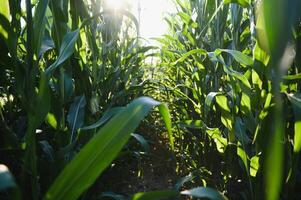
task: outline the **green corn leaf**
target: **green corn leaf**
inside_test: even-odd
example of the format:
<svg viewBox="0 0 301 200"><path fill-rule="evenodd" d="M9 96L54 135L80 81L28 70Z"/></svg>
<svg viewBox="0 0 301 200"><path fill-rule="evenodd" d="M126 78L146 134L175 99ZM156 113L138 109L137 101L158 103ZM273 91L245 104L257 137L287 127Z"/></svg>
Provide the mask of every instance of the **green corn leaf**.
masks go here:
<svg viewBox="0 0 301 200"><path fill-rule="evenodd" d="M57 60L50 66L45 71L48 76L50 76L53 71L61 64L70 57L73 53L76 41L77 41L79 34L79 29L76 30L68 33L64 36Z"/></svg>
<svg viewBox="0 0 301 200"><path fill-rule="evenodd" d="M83 131L85 130L88 130L95 129L103 125L110 119L115 115L121 112L122 111L124 111L125 107L115 107L111 109L110 109L104 113L104 115L96 122L95 123L88 126L86 126L79 129Z"/></svg>
<svg viewBox="0 0 301 200"><path fill-rule="evenodd" d="M54 115L55 114L49 113L48 113L45 120L47 123L48 124L52 127L52 128L57 129L57 124L58 124L56 119Z"/></svg>
<svg viewBox="0 0 301 200"><path fill-rule="evenodd" d="M173 188L178 191L184 184L193 180L197 175L198 171L195 171L191 173L186 176L183 177L178 180L176 184L175 184Z"/></svg>
<svg viewBox="0 0 301 200"><path fill-rule="evenodd" d="M259 124L256 129L255 134L253 139L252 144L255 144L256 141L258 136L259 131L261 128L261 124L264 119L268 114L269 113L268 110L271 104L272 98L272 94L270 93L268 93L266 99L263 110L260 112L259 117L260 121Z"/></svg>
<svg viewBox="0 0 301 200"><path fill-rule="evenodd" d="M207 187L199 187L188 190L182 191L181 194L184 195L200 198L205 198L213 200L227 200L227 197L226 197L221 193L217 191L214 189Z"/></svg>
<svg viewBox="0 0 301 200"><path fill-rule="evenodd" d="M206 130L206 134L215 142L217 150L221 153L224 153L226 148L228 144L227 139L222 136L221 131L217 128L211 128Z"/></svg>
<svg viewBox="0 0 301 200"><path fill-rule="evenodd" d="M150 149L149 146L148 142L147 141L142 135L134 133L132 133L131 136L137 140L143 148L145 152L146 152L148 153Z"/></svg>
<svg viewBox="0 0 301 200"><path fill-rule="evenodd" d="M263 82L258 74L255 70L252 70L252 76L251 74L252 78L252 82L254 86L255 84L255 89L256 87L261 90L262 88Z"/></svg>
<svg viewBox="0 0 301 200"><path fill-rule="evenodd" d="M274 58L275 59L280 59L282 54L284 51L290 34L286 31L291 29L293 24L295 20L298 15L295 14L299 12L298 4L300 3L298 1L268 0L263 0L261 6L263 7L260 7L258 20L262 20L261 24L262 22L263 33L259 35L259 40L261 45L265 47Z"/></svg>
<svg viewBox="0 0 301 200"><path fill-rule="evenodd" d="M223 52L230 53L228 54L232 55L235 60L241 64L249 66L253 65L253 61L252 58L244 54L239 51L226 49L219 49Z"/></svg>
<svg viewBox="0 0 301 200"><path fill-rule="evenodd" d="M206 96L205 103L205 109L204 107L205 111L205 116L207 116L211 107L212 104L214 100L215 96L219 95L221 93L215 92L211 92Z"/></svg>
<svg viewBox="0 0 301 200"><path fill-rule="evenodd" d="M74 132L76 132L84 123L85 109L86 103L86 99L84 95L76 97L75 97L74 101L71 105L67 116L67 120L69 124L69 126L71 130L71 136L70 143L72 143L74 138Z"/></svg>
<svg viewBox="0 0 301 200"><path fill-rule="evenodd" d="M300 80L301 78L301 73L297 73L299 74L289 75L288 75L281 77L285 80L291 81L294 80Z"/></svg>
<svg viewBox="0 0 301 200"><path fill-rule="evenodd" d="M235 3L240 5L245 8L249 6L249 1L247 0L224 0L224 4Z"/></svg>
<svg viewBox="0 0 301 200"><path fill-rule="evenodd" d="M248 137L245 126L243 122L240 117L236 117L235 120L234 127L235 125L235 134L238 140L239 141L241 142L243 146L244 146L251 143L251 139Z"/></svg>
<svg viewBox="0 0 301 200"><path fill-rule="evenodd" d="M116 157L122 148L127 142L132 132L136 129L140 122L154 106L160 106L160 103L148 97L141 97L130 103L124 110L117 114L97 132L97 134L88 142L68 165L64 169L51 186L45 196L45 199L54 199L58 200L63 199L76 199L88 188L92 185L97 178L104 170ZM165 112L165 117L169 117L168 116Z"/></svg>
<svg viewBox="0 0 301 200"><path fill-rule="evenodd" d="M164 121L166 129L167 129L170 145L171 149L174 150L174 138L172 132L171 118L168 108L166 104L160 104L158 107Z"/></svg>
<svg viewBox="0 0 301 200"><path fill-rule="evenodd" d="M247 135L245 126L242 121L241 118L237 117L235 119L234 125L235 131L235 135L239 142L238 143L237 152L238 156L242 159L243 163L248 174L249 174L248 155L247 157L246 150L246 145L250 143L251 143L251 141Z"/></svg>
<svg viewBox="0 0 301 200"><path fill-rule="evenodd" d="M34 19L34 52L38 57L40 50L42 41L45 29L46 21L46 10L48 6L49 0L40 0L35 10Z"/></svg>
<svg viewBox="0 0 301 200"><path fill-rule="evenodd" d="M176 65L177 63L182 62L190 56L196 54L200 54L205 56L207 55L207 51L203 49L195 49L193 50L192 50L188 52L187 52L184 54L177 60L173 63L172 64L172 65Z"/></svg>
<svg viewBox="0 0 301 200"><path fill-rule="evenodd" d="M0 11L0 15L2 15L8 22L9 20L10 14L9 5L9 1L7 0L2 0L1 2ZM5 31L5 29L1 23L0 24L0 34L3 35L3 36L6 40L8 37L8 33L6 29Z"/></svg>
<svg viewBox="0 0 301 200"><path fill-rule="evenodd" d="M230 109L229 104L228 106L228 101L227 97L223 95L218 95L220 96L216 96L216 102L224 111L231 112Z"/></svg>
<svg viewBox="0 0 301 200"><path fill-rule="evenodd" d="M226 73L241 81L244 86L249 89L251 89L251 86L247 78L241 73L236 71L225 65L224 64L223 68Z"/></svg>
<svg viewBox="0 0 301 200"><path fill-rule="evenodd" d="M186 120L184 121L179 123L179 126L185 128L201 129L205 129L207 128L205 124L202 120Z"/></svg>
<svg viewBox="0 0 301 200"><path fill-rule="evenodd" d="M189 24L190 19L191 21L191 16L184 12L180 12L176 14L179 15L183 21L187 24Z"/></svg>
<svg viewBox="0 0 301 200"><path fill-rule="evenodd" d="M278 199L281 188L283 176L282 172L283 168L284 154L283 150L284 148L282 143L283 137L283 128L281 123L283 122L279 121L275 121L275 129L273 133L273 137L271 137L269 143L269 147L265 156L264 170L265 170L266 192L266 198L267 200L271 200Z"/></svg>
<svg viewBox="0 0 301 200"><path fill-rule="evenodd" d="M224 126L231 132L233 131L233 119L230 108L228 104L228 100L226 96L222 95L218 95L220 96L216 96L216 102L219 106L221 109L221 120Z"/></svg>
<svg viewBox="0 0 301 200"><path fill-rule="evenodd" d="M248 175L249 173L248 158L247 154L246 153L245 149L240 142L238 142L237 147L237 154L241 160L244 166L247 173Z"/></svg>
<svg viewBox="0 0 301 200"><path fill-rule="evenodd" d="M48 80L44 73L42 73L41 76L39 85L39 89L36 97L33 110L32 109L33 118L31 127L36 128L44 121L50 109L50 91L48 83Z"/></svg>
<svg viewBox="0 0 301 200"><path fill-rule="evenodd" d="M242 92L241 101L241 110L243 114L247 115L251 115L251 111L252 111L251 106L251 98L244 92ZM253 116L249 116L251 117Z"/></svg>
<svg viewBox="0 0 301 200"><path fill-rule="evenodd" d="M53 149L51 145L50 145L48 141L44 140L43 141L39 141L39 144L44 153L45 156L49 162L54 162L55 158Z"/></svg>
<svg viewBox="0 0 301 200"><path fill-rule="evenodd" d="M73 78L67 73L65 72L63 73L64 77L64 88L63 86L64 94L64 100L66 104L69 101L73 94L75 88L74 87L74 82Z"/></svg>
<svg viewBox="0 0 301 200"><path fill-rule="evenodd" d="M165 190L161 191L156 191L148 192L142 193L144 192L134 194L130 199L131 200L162 200L167 199L178 196L179 194L178 192L171 190Z"/></svg>
<svg viewBox="0 0 301 200"><path fill-rule="evenodd" d="M253 59L256 60L260 61L261 62L266 66L268 63L270 59L269 55L263 50L260 47L258 43L257 41L253 49Z"/></svg>
<svg viewBox="0 0 301 200"><path fill-rule="evenodd" d="M293 106L294 113L295 117L295 125L294 130L295 128L294 143L294 152L299 153L301 149L301 93L296 93L298 94L287 94L288 97Z"/></svg>
<svg viewBox="0 0 301 200"><path fill-rule="evenodd" d="M8 18L7 18L2 14L0 12L0 38L2 37L4 40L9 50L12 57L15 58L16 58L17 54L17 36L13 29L10 22Z"/></svg>
<svg viewBox="0 0 301 200"><path fill-rule="evenodd" d="M48 31L45 32L47 33L45 33L41 42L41 45L40 50L38 55L39 59L43 54L49 50L54 49L55 47L54 43Z"/></svg>
<svg viewBox="0 0 301 200"><path fill-rule="evenodd" d="M252 177L256 177L257 172L260 166L259 165L259 156L254 156L251 158L250 165L250 174Z"/></svg>
<svg viewBox="0 0 301 200"><path fill-rule="evenodd" d="M10 16L10 13L9 0L3 0L1 1L0 14L1 14L7 19L9 20Z"/></svg>
<svg viewBox="0 0 301 200"><path fill-rule="evenodd" d="M241 81L244 86L249 90L251 90L251 86L247 78L241 73L234 70L225 63L224 59L221 54L222 49L216 49L213 54L210 51L211 56L209 56L212 62L219 61L222 65L223 63L223 68L226 73L235 78Z"/></svg>

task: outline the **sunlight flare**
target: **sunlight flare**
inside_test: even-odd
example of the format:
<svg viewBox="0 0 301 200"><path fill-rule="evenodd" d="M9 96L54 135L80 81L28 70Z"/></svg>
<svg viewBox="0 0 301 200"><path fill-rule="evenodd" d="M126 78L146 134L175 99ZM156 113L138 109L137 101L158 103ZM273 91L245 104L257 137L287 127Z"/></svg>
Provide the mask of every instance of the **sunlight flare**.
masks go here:
<svg viewBox="0 0 301 200"><path fill-rule="evenodd" d="M125 5L125 0L105 0L104 3L105 7L110 8L108 9L118 10L122 9Z"/></svg>

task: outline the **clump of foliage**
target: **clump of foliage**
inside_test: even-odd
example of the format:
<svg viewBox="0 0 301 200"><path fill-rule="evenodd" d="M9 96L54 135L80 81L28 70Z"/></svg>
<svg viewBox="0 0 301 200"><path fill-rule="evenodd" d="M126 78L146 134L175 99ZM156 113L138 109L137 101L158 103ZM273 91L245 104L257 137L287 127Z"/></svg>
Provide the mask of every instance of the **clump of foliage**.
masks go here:
<svg viewBox="0 0 301 200"><path fill-rule="evenodd" d="M301 103L300 90L300 3L296 1L266 1L186 0L176 0L177 12L166 18L170 28L170 33L157 40L162 44L161 57L162 61L158 70L159 88L162 92L160 96L163 101L169 101L173 118L179 131L176 136L176 145L177 157L180 173L191 173L185 178L190 185L201 185L214 187L223 192L232 199L262 199L265 195L266 199L297 199L301 197L299 191L301 166L299 158L301 137L300 120Z"/></svg>
<svg viewBox="0 0 301 200"><path fill-rule="evenodd" d="M1 48L0 65L0 74L1 78L0 95L1 102L0 109L0 130L1 162L0 177L1 189L0 198L54 199L76 199L92 185L96 179L113 160L122 149L139 123L155 105L159 108L170 134L170 118L166 106L148 97L141 97L148 83L143 80L143 62L148 55L147 51L151 48L139 44L138 31L138 23L135 17L125 9L117 12L104 6L102 1L67 1L45 0L35 1L25 0L26 8L22 8L20 0L1 1L0 18L0 44Z"/></svg>

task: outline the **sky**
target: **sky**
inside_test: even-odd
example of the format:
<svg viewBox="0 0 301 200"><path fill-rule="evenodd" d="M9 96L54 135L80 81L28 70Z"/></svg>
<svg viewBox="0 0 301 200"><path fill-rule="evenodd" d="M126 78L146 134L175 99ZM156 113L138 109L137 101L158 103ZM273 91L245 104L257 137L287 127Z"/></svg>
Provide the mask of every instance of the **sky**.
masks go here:
<svg viewBox="0 0 301 200"><path fill-rule="evenodd" d="M175 12L175 7L171 0L105 0L106 5L113 8L117 10L121 8L125 4L129 4L132 8L131 12L135 15L139 21L139 16L138 12L139 4L140 3L141 12L140 13L140 36L148 39L161 36L166 32L168 27L166 23L163 19L166 14L170 12Z"/></svg>
<svg viewBox="0 0 301 200"><path fill-rule="evenodd" d="M141 8L140 27L140 35L145 38L148 39L154 37L158 37L166 33L167 29L167 25L165 21L163 20L164 14L169 13L167 12L172 12L175 10L174 5L171 0L130 0L133 5L133 12L135 12L138 19L138 15L137 12L138 8L137 6L139 1L140 1Z"/></svg>

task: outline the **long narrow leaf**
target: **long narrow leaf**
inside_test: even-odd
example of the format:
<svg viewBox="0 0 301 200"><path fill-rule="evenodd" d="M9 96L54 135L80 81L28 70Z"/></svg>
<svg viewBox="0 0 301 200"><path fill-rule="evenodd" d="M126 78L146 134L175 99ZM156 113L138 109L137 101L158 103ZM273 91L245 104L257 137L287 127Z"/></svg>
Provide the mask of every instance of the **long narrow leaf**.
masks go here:
<svg viewBox="0 0 301 200"><path fill-rule="evenodd" d="M45 71L48 76L50 76L53 71L61 64L73 54L75 44L78 38L79 34L79 29L76 30L68 33L64 36L63 40L59 53L59 55L56 61L50 66Z"/></svg>
<svg viewBox="0 0 301 200"><path fill-rule="evenodd" d="M116 115L102 128L97 132L96 136L89 141L69 164L65 168L54 182L46 194L45 199L77 199L81 194L84 191L91 185L92 185L97 178L104 170L115 158L124 145L126 144L132 132L136 129L140 122L154 106L159 106L160 103L148 97L142 97L135 100L126 107L125 110Z"/></svg>

